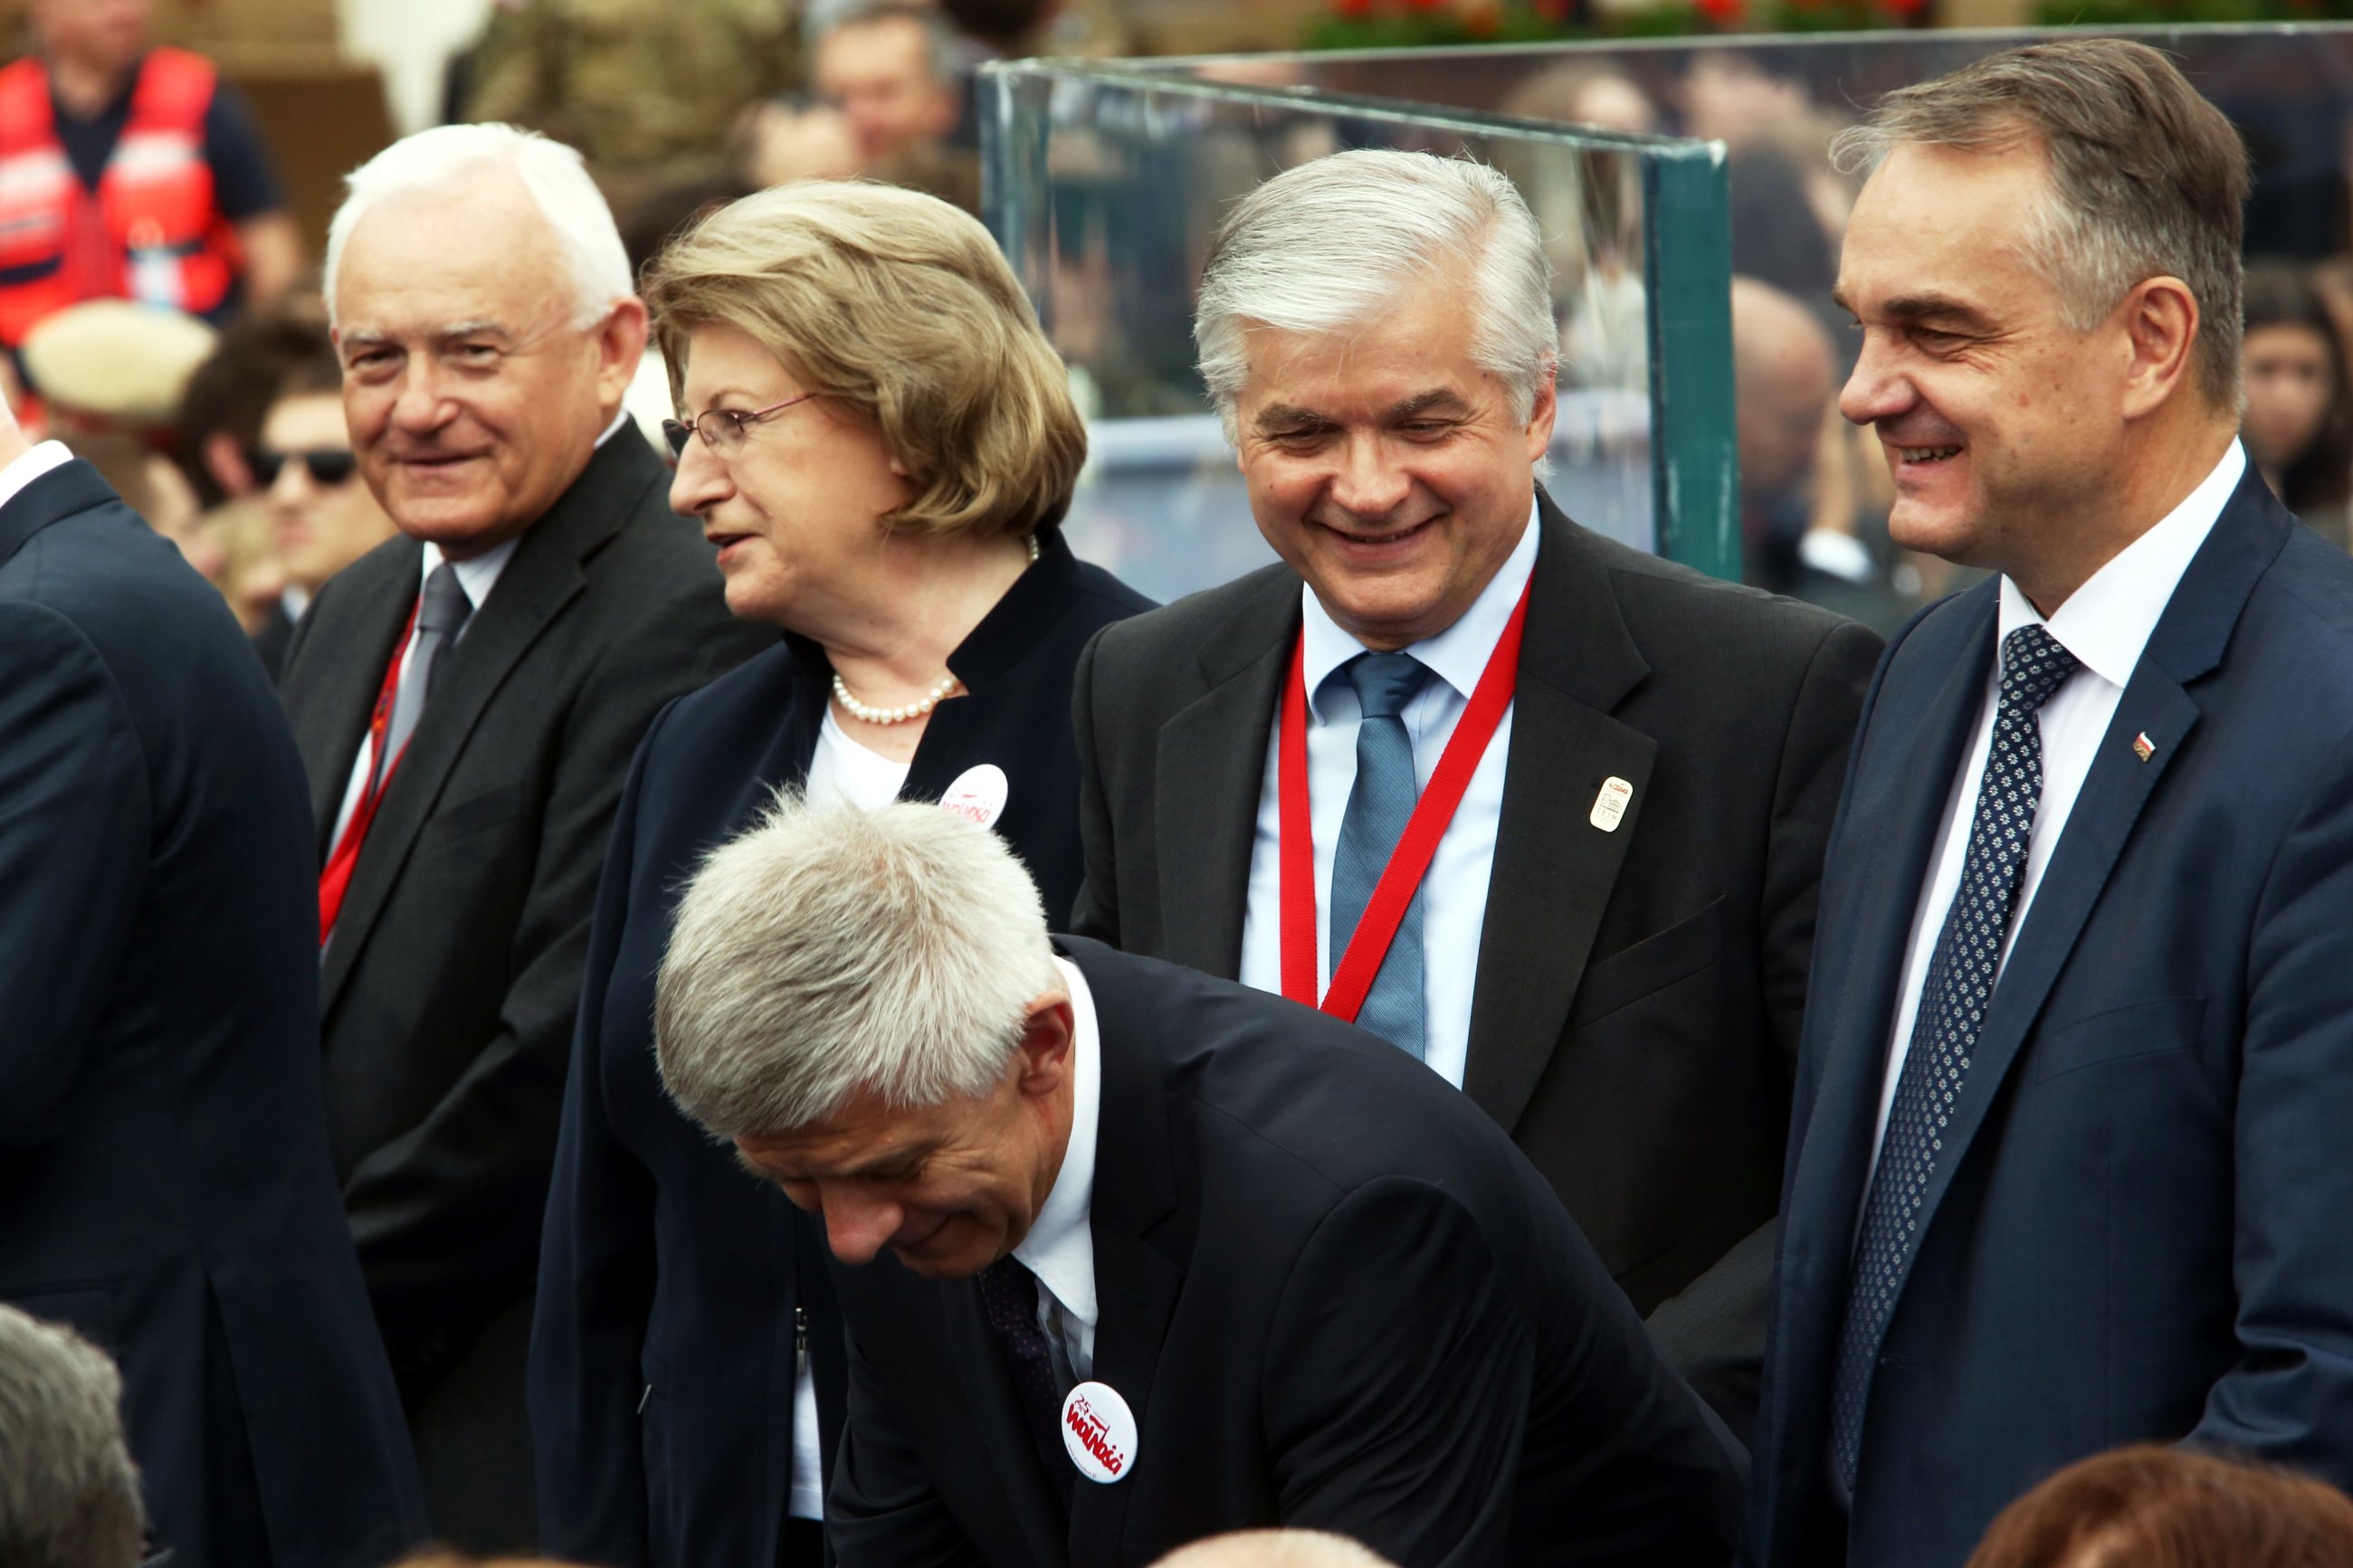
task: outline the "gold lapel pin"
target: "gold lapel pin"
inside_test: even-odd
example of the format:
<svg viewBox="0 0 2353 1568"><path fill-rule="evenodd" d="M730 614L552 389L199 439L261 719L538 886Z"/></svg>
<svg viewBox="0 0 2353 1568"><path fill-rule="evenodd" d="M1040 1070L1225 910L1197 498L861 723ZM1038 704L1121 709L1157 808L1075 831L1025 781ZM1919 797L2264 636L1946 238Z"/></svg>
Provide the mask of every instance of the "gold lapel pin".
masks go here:
<svg viewBox="0 0 2353 1568"><path fill-rule="evenodd" d="M2137 759L2143 763L2148 762L2154 754L2156 748L2144 731L2137 734L2133 743L2133 750Z"/></svg>

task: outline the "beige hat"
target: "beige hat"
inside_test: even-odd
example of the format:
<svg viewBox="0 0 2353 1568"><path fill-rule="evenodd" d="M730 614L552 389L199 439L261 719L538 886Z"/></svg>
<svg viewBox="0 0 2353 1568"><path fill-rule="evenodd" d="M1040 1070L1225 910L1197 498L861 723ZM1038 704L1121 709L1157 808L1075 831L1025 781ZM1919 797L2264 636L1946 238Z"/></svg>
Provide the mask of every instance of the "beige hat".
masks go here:
<svg viewBox="0 0 2353 1568"><path fill-rule="evenodd" d="M211 353L218 334L204 322L176 310L122 300L90 300L69 307L43 319L27 335L20 354L29 380L54 410L93 416L118 426L143 427L168 426L174 421L182 394L194 371Z"/></svg>

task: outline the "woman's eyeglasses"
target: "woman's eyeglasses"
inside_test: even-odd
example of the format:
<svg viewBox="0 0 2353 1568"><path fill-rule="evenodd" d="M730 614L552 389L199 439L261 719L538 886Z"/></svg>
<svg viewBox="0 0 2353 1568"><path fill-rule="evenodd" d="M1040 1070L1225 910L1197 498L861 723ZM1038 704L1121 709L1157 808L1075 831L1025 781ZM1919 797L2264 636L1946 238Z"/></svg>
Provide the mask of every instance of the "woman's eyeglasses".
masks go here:
<svg viewBox="0 0 2353 1568"><path fill-rule="evenodd" d="M708 410L692 421L664 420L662 427L673 457L681 456L689 436L700 435L712 453L724 457L740 450L745 441L749 427L817 395L806 393L752 412L723 409Z"/></svg>
<svg viewBox="0 0 2353 1568"><path fill-rule="evenodd" d="M353 451L332 448L292 451L258 450L249 455L251 467L259 484L264 488L274 486L287 463L291 462L301 465L315 484L331 489L348 482L356 472L357 459Z"/></svg>

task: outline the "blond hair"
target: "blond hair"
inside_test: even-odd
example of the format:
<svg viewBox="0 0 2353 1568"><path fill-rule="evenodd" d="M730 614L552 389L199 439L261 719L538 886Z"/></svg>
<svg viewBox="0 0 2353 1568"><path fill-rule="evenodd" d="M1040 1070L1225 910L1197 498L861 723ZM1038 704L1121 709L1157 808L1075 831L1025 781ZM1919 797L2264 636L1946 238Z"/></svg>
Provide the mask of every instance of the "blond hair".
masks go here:
<svg viewBox="0 0 2353 1568"><path fill-rule="evenodd" d="M1029 300L984 226L950 204L913 191L862 181L800 182L749 195L716 212L672 243L649 268L644 288L676 399L681 399L689 343L697 328L732 325L763 344L807 390L871 423L910 479L912 497L882 521L903 533L1026 534L1060 521L1086 453L1086 434L1070 394L1067 371L1041 331Z"/></svg>

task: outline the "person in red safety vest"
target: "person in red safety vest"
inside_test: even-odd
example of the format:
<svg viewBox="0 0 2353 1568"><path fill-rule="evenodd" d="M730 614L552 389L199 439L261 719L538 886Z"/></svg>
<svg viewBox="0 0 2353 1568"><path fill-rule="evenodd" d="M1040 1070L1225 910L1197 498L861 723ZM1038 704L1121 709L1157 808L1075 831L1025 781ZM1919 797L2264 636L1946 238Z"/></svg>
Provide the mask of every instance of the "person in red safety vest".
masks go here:
<svg viewBox="0 0 2353 1568"><path fill-rule="evenodd" d="M0 70L0 344L15 351L34 324L57 310L90 299L122 298L177 309L218 323L246 301L263 302L285 289L303 266L303 247L248 106L202 56L146 44L153 0L35 0L30 9L38 51Z"/></svg>

